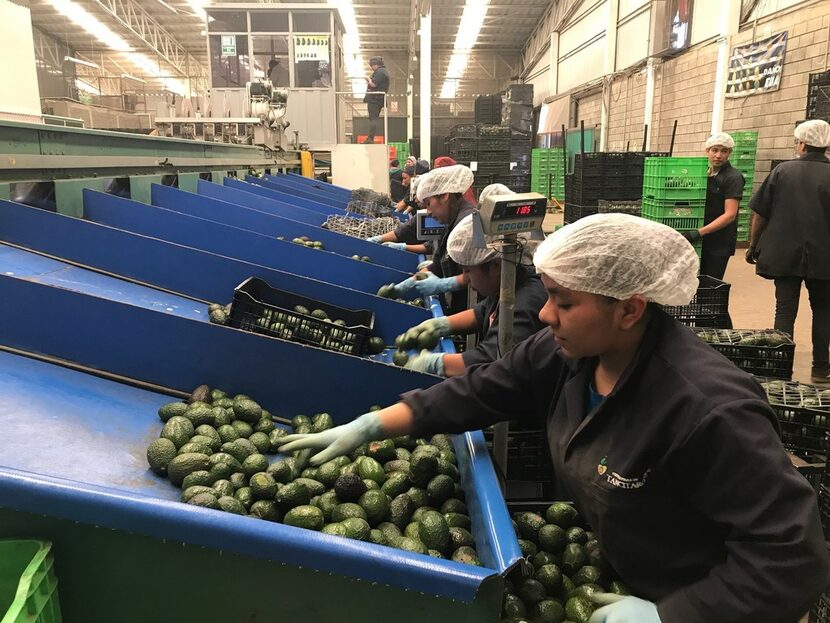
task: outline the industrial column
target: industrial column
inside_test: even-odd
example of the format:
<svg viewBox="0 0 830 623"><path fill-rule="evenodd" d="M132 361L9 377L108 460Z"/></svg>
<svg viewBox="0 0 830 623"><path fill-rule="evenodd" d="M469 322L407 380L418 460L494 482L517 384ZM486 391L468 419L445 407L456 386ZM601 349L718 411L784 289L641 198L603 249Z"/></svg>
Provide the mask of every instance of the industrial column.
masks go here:
<svg viewBox="0 0 830 623"><path fill-rule="evenodd" d="M720 132L722 128L725 100L726 83L729 66L730 43L733 35L738 29L741 4L739 0L727 0L721 3L721 12L719 18L720 25L718 41L718 51L711 125L711 133Z"/></svg>
<svg viewBox="0 0 830 623"><path fill-rule="evenodd" d="M420 61L419 65L420 77L420 146L419 157L430 162L431 158L431 26L431 5L428 1L422 4L422 13L420 23Z"/></svg>
<svg viewBox="0 0 830 623"><path fill-rule="evenodd" d="M650 151L651 141L654 130L652 121L653 113L655 82L655 67L658 60L654 57L649 57L647 61L646 74L646 86L644 112L644 124L647 129L647 133L644 151Z"/></svg>
<svg viewBox="0 0 830 623"><path fill-rule="evenodd" d="M616 65L617 25L619 6L619 0L609 0L609 16L606 31L606 43L602 89L602 102L600 136L600 151L607 151L608 127L610 112L611 86L607 77L614 73Z"/></svg>

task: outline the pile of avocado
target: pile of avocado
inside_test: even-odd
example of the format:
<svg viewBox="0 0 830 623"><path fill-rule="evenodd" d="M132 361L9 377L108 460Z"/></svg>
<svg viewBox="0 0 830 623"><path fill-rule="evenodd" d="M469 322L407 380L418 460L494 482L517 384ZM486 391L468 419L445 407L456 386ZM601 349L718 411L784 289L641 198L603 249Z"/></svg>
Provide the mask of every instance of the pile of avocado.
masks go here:
<svg viewBox="0 0 830 623"><path fill-rule="evenodd" d="M390 284L382 285L377 292L376 295L382 298L386 298L391 300L395 300L396 302L405 303L413 306L424 307L424 300L419 297L408 301L408 300L398 296L398 292L395 287L396 284Z"/></svg>
<svg viewBox="0 0 830 623"><path fill-rule="evenodd" d="M364 262L371 263L372 261L370 257L368 256L361 256L356 254L351 256L351 259L358 261L362 261Z"/></svg>
<svg viewBox="0 0 830 623"><path fill-rule="evenodd" d="M208 306L209 319L211 323L226 325L229 323L231 310L231 304L223 305L213 303Z"/></svg>
<svg viewBox="0 0 830 623"><path fill-rule="evenodd" d="M292 239L292 243L315 249L322 250L324 249L322 242L318 241L311 240L308 236L300 236Z"/></svg>
<svg viewBox="0 0 830 623"><path fill-rule="evenodd" d="M438 344L440 340L440 336L435 332L428 329L423 329L416 326L409 329L403 334L397 336L395 343L397 349L393 355L393 363L397 366L402 367L408 362L409 356L406 351L415 349L432 351Z"/></svg>
<svg viewBox="0 0 830 623"><path fill-rule="evenodd" d="M403 550L480 566L472 534L451 439L446 435L435 435L430 441L401 437L364 444L347 456L339 456L318 467L299 468L296 455L271 462L266 455L277 453L279 440L288 432L274 425L271 414L242 393L232 397L221 390L200 386L187 401L164 404L157 413L164 424L160 436L146 449L150 469L182 489L182 502L392 547ZM333 427L332 417L325 412L312 416L298 415L291 419L294 433L316 433Z"/></svg>
<svg viewBox="0 0 830 623"><path fill-rule="evenodd" d="M609 592L624 595L630 594L625 586L616 579L616 574L602 555L600 545L592 532L586 531L581 517L572 505L564 502L555 502L539 513L527 511L513 513L513 523L522 553L532 567L533 577L525 577L514 584L506 580L502 612L502 623L518 623L524 621L535 623L587 623L596 606L589 598L592 593Z"/></svg>

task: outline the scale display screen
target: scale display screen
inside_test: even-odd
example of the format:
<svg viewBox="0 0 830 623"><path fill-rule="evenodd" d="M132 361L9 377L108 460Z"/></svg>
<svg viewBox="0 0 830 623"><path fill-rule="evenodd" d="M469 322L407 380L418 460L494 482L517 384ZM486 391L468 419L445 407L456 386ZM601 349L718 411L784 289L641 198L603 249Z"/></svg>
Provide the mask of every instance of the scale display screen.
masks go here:
<svg viewBox="0 0 830 623"><path fill-rule="evenodd" d="M416 227L416 235L419 240L436 239L441 237L446 230L446 226L442 224L435 219L428 215L427 210L418 210L415 216L417 220Z"/></svg>
<svg viewBox="0 0 830 623"><path fill-rule="evenodd" d="M518 194L487 197L480 207L480 216L483 233L493 235L506 235L540 229L547 210L547 198L537 193Z"/></svg>
<svg viewBox="0 0 830 623"><path fill-rule="evenodd" d="M533 201L513 201L509 202L497 202L490 220L500 220L513 219L525 217L544 216L546 208L545 202Z"/></svg>

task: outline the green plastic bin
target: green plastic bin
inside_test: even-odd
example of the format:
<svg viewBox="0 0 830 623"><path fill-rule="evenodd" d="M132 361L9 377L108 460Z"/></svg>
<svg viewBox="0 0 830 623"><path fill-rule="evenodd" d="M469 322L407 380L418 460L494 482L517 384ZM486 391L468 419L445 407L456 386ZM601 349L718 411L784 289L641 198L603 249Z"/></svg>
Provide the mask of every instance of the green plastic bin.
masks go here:
<svg viewBox="0 0 830 623"><path fill-rule="evenodd" d="M62 623L57 590L57 580L53 566L53 558L51 554L52 542L30 539L0 539L0 616L0 623Z"/></svg>

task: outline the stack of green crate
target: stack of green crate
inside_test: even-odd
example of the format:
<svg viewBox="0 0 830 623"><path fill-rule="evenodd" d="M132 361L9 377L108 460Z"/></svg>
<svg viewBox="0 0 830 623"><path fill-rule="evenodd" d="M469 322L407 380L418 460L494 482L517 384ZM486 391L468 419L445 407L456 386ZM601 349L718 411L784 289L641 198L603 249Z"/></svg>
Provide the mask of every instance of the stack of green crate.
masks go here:
<svg viewBox="0 0 830 623"><path fill-rule="evenodd" d="M708 176L708 159L704 157L651 157L645 159L643 181L642 217L662 223L679 231L698 229L704 225L705 208ZM700 242L694 246L700 256Z"/></svg>
<svg viewBox="0 0 830 623"><path fill-rule="evenodd" d="M731 164L743 174L745 181L744 194L739 208L738 219L738 231L737 240L741 242L748 242L749 236L750 210L748 206L753 191L758 135L758 131L740 131L730 133L735 143L730 160Z"/></svg>
<svg viewBox="0 0 830 623"><path fill-rule="evenodd" d="M550 198L554 198L560 201L564 201L564 161L562 148L534 148L531 152L531 192L535 192Z"/></svg>
<svg viewBox="0 0 830 623"><path fill-rule="evenodd" d="M396 157L399 161L402 167L403 167L408 156L409 155L408 144L407 142L389 142L388 145L396 148Z"/></svg>

